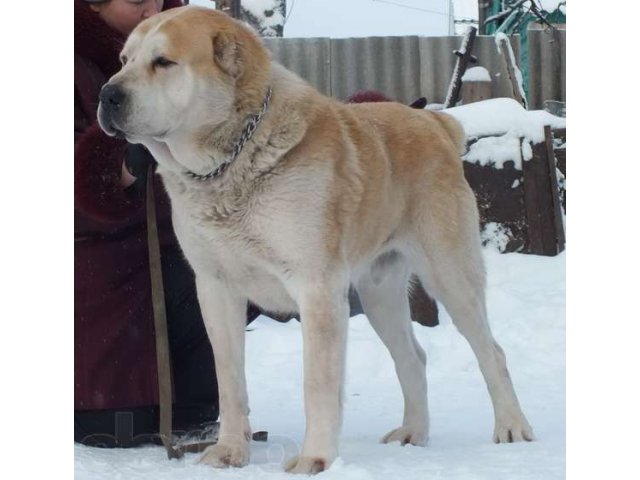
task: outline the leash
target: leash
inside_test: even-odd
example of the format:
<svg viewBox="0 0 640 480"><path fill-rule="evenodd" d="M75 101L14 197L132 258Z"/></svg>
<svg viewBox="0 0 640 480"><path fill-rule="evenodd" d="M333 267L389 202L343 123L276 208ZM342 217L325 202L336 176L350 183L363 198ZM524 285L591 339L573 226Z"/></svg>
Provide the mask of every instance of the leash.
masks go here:
<svg viewBox="0 0 640 480"><path fill-rule="evenodd" d="M155 201L153 183L153 166L150 164L147 175L146 202L148 248L154 322L155 331L159 393L159 402L160 438L166 450L169 459L183 457L183 452L175 449L172 444L172 391L171 364L163 283Z"/></svg>

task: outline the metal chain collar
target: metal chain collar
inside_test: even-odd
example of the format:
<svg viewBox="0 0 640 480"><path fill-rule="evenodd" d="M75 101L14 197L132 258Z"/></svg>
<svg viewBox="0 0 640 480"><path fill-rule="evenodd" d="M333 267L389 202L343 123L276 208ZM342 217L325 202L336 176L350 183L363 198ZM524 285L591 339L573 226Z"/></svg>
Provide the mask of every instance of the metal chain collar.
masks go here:
<svg viewBox="0 0 640 480"><path fill-rule="evenodd" d="M252 137L267 110L270 103L272 92L271 86L269 87L262 105L260 112L251 116L251 118L243 130L239 139L234 146L231 157L224 161L214 170L204 175L198 174L188 170L184 173L193 179L203 181L216 178L223 174L226 169L239 155L246 144Z"/></svg>

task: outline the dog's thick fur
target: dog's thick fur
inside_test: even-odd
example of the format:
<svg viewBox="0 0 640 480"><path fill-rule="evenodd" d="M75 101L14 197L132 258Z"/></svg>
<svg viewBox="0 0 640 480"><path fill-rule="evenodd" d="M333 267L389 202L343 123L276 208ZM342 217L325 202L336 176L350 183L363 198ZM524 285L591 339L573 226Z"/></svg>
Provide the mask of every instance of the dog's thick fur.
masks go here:
<svg viewBox="0 0 640 480"><path fill-rule="evenodd" d="M532 440L532 431L519 406L506 365L504 353L492 337L485 309L485 274L481 256L477 209L474 196L464 177L460 154L465 136L459 124L446 114L418 111L396 103L346 105L322 95L289 71L274 63L256 35L243 24L207 8L186 7L159 14L142 23L129 38L123 50L123 69L109 80L110 93L101 95L100 122L107 133L125 135L129 141L144 143L154 155L172 202L175 229L185 254L196 273L199 301L214 350L220 393L221 426L219 443L205 451L203 462L218 466L248 464L250 430L244 368L245 311L248 300L272 312L300 311L304 345L304 386L307 427L301 454L286 464L287 471L310 474L327 468L338 455L350 283L356 287L369 320L391 353L405 398L403 425L384 436L383 441L423 445L428 436L426 357L412 331L406 287L411 273L417 274L428 292L443 304L475 352L495 410L495 442ZM249 116L259 111L269 85L273 91L271 104L251 141L221 177L204 181L190 178L185 171L207 174L228 157Z"/></svg>

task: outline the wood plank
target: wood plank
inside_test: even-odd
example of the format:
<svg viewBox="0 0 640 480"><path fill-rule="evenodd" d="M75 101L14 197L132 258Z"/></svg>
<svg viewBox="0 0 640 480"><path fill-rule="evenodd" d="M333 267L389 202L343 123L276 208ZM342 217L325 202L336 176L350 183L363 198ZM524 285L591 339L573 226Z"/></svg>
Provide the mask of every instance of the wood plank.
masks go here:
<svg viewBox="0 0 640 480"><path fill-rule="evenodd" d="M566 179L566 150L565 146L560 148L556 148L554 151L555 156L557 160L558 169L560 170L565 177Z"/></svg>
<svg viewBox="0 0 640 480"><path fill-rule="evenodd" d="M537 185L535 179L534 163L533 160L522 161L523 169L524 197L528 239L527 249L530 253L537 254L542 254L544 250L543 248L542 229L538 206L538 196ZM521 139L521 146L525 140ZM522 146L520 150L522 153Z"/></svg>
<svg viewBox="0 0 640 480"><path fill-rule="evenodd" d="M474 26L468 28L462 43L461 51L453 52L458 56L452 77L444 103L444 108L449 108L455 106L459 98L460 92L462 85L462 79L469 63L473 61L472 51L476 36L477 30Z"/></svg>
<svg viewBox="0 0 640 480"><path fill-rule="evenodd" d="M551 194L551 198L553 206L553 215L554 219L556 243L557 249L556 253L562 252L565 248L565 241L564 228L558 188L558 180L556 170L556 162L553 145L553 137L550 126L544 126L545 135L546 153L548 161Z"/></svg>
<svg viewBox="0 0 640 480"><path fill-rule="evenodd" d="M512 65L512 58L510 52L511 45L506 43L510 41L507 36L498 42L500 51L504 60L508 74L512 89L512 97L516 100L525 108L527 108L527 100L523 97L515 71L516 66Z"/></svg>
<svg viewBox="0 0 640 480"><path fill-rule="evenodd" d="M484 100L491 98L491 82L481 81L463 81L462 88L462 96L461 103L465 105L468 104Z"/></svg>
<svg viewBox="0 0 640 480"><path fill-rule="evenodd" d="M536 254L550 256L556 255L558 251L556 217L552 189L548 155L546 141L532 145L533 158L528 161L523 162L525 185L525 199L530 238L530 252Z"/></svg>

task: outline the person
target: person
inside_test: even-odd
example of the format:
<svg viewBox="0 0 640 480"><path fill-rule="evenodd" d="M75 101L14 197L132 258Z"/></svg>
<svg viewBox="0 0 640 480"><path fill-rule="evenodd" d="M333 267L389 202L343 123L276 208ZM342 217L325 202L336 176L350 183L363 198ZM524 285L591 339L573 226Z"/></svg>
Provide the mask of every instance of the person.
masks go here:
<svg viewBox="0 0 640 480"><path fill-rule="evenodd" d="M107 136L99 127L96 117L100 87L120 68L119 53L127 36L140 22L161 10L181 6L178 0L74 0L74 41L75 238L74 259L75 281L74 436L76 442L104 446L131 446L157 440L159 400L154 328L147 240L145 199L146 173L153 160L144 147ZM153 185L155 193L173 382L173 430L188 432L205 428L218 418L218 395L213 355L198 305L193 272L185 261L171 227L170 206L160 179L154 174ZM250 306L247 319L252 320L259 312Z"/></svg>

